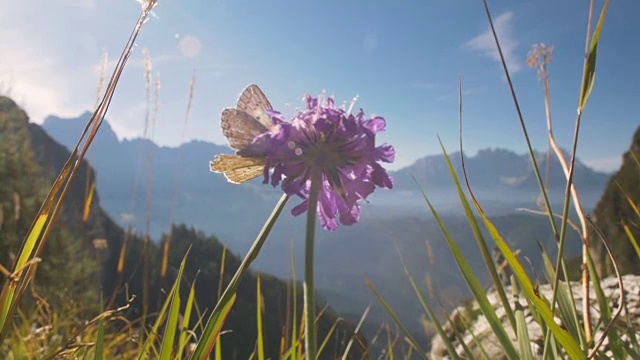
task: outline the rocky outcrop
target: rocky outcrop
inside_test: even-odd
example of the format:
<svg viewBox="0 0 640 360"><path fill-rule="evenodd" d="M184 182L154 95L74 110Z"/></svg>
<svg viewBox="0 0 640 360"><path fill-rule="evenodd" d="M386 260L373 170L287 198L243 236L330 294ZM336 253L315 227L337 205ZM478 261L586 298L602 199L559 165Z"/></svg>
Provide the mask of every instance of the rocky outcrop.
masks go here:
<svg viewBox="0 0 640 360"><path fill-rule="evenodd" d="M466 357L462 346L456 335L457 331L460 335L464 342L472 352L475 358L481 358L481 351L478 345L480 343L490 359L494 360L507 358L489 324L479 308L478 304L474 301L464 306L459 306L450 315L451 321L442 326L460 357ZM632 275L624 275L623 279L626 307L619 319L626 319L627 311L632 326L636 329L640 329L640 276ZM536 358L542 358L544 335L539 325L534 319L524 298L520 295L518 302L523 307L533 353ZM602 280L601 285L612 312L616 311L619 306L620 295L618 281L614 276ZM496 311L517 350L518 346L514 331L509 324L497 293L493 291L487 294ZM432 339L430 358L445 359L450 358L442 338L437 335ZM591 288L590 299L590 309L592 321L597 322L600 318L600 311L593 288ZM571 282L570 284L576 303L581 305L582 299L582 288L579 282ZM539 286L539 294L545 298L552 299L552 288L548 284ZM609 348L609 340L607 337L599 351L607 358L613 358L613 354ZM635 334L636 341L640 341L640 334L636 331L620 331L622 341L631 341L625 334ZM602 334L601 327L596 329L595 338L599 339ZM577 305L578 319L582 319L582 307ZM507 294L512 294L510 286L505 289ZM563 325L561 319L556 317L557 324ZM626 326L626 321L618 320L622 326Z"/></svg>

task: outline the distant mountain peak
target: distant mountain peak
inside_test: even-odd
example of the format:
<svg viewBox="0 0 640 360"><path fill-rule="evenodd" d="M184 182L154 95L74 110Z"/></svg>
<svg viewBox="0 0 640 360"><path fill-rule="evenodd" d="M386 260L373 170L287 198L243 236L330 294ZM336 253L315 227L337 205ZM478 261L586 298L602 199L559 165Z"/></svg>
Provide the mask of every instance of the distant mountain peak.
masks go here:
<svg viewBox="0 0 640 360"><path fill-rule="evenodd" d="M93 113L86 111L79 116L74 118L64 118L51 115L47 116L41 126L56 140L69 148L75 145L91 117ZM98 132L96 138L110 143L119 142L116 133L114 132L107 119L105 119L102 123Z"/></svg>
<svg viewBox="0 0 640 360"><path fill-rule="evenodd" d="M532 192L538 192L539 188L532 163L528 153L519 154L512 150L503 148L485 148L478 151L475 155L470 156L464 155L465 167L472 187L484 189L504 190L513 189L528 189ZM445 187L449 188L453 186L445 160L444 155L430 155L417 160L411 165L395 172L394 176L397 181L396 189L416 189L411 177L415 177L420 183L432 187ZM592 169L576 158L574 177L574 182L582 187L586 187L599 190L603 189L609 175ZM552 188L564 189L566 182L563 171L555 154L551 154L550 159L549 177ZM542 178L546 178L546 172L547 152L533 151ZM456 172L459 177L463 177L462 164L460 157L460 151L448 155ZM568 162L570 159L568 151L562 150L563 154Z"/></svg>

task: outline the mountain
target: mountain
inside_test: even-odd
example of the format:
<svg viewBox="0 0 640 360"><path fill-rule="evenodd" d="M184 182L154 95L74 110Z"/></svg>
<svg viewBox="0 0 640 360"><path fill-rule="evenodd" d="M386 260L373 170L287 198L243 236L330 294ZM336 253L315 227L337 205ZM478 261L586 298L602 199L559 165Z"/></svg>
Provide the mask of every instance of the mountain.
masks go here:
<svg viewBox="0 0 640 360"><path fill-rule="evenodd" d="M146 139L119 140L106 121L96 137L88 158L98 174L97 188L103 195L102 203L105 209L123 225L132 217L131 225L140 231L145 230L147 162L151 159L152 178L151 183L151 235L156 238L169 227L172 211L174 222L188 223L204 231L226 239L235 251L245 251L250 245L279 196L280 190L261 184L261 177L239 187L227 182L222 175L210 173L208 164L215 154L230 153L231 148L201 141L193 141L174 148L158 146ZM528 154L519 155L504 149L480 150L475 156L467 157L465 162L471 185L487 213L498 215L508 214L520 207L536 208L539 189ZM414 177L440 211L449 214L464 214L456 201L457 197L443 155L432 155L418 160L412 165L392 173L395 183L393 191L379 191L373 194L363 212L363 217L403 217L424 209L424 203L412 176ZM604 189L609 175L591 169L577 160L573 179L586 209L592 208ZM66 119L50 116L46 118L43 127L52 137L69 148L74 146L90 115L86 113L76 119ZM549 177L550 200L557 208L562 203L564 194L564 175L557 160L552 155ZM541 176L545 177L546 158L544 154L536 153ZM463 176L458 152L450 155L458 175ZM173 200L176 188L178 192L177 202ZM180 181L176 187L176 173Z"/></svg>
<svg viewBox="0 0 640 360"><path fill-rule="evenodd" d="M129 225L143 233L146 226L146 196L147 168L150 158L152 174L151 181L150 226L152 238L159 239L162 232L168 231L173 211L173 222L190 224L205 232L226 239L235 251L246 251L261 227L260 219L269 213L279 196L279 192L268 186L263 186L257 179L241 187L228 183L224 177L210 172L208 164L215 154L229 152L229 148L200 141L193 141L176 148L160 147L147 139L119 140L105 120L96 136L87 157L98 174L97 188L102 195L102 206L122 225ZM86 113L76 119L62 119L50 116L43 122L43 128L56 140L70 149L74 147L91 114ZM242 219L251 219L248 223Z"/></svg>
<svg viewBox="0 0 640 360"><path fill-rule="evenodd" d="M634 208L640 201L640 154L640 128L638 128L632 138L629 148L623 155L621 167L609 180L603 195L593 211L593 220L609 243L623 273L640 274L640 255L633 246L624 229L624 225L628 226L630 232L636 240L640 239L640 222ZM605 275L614 273L612 263L598 235L593 230L590 235L590 246L594 253L594 259L601 274Z"/></svg>
<svg viewBox="0 0 640 360"><path fill-rule="evenodd" d="M129 323L139 319L143 302L142 255L144 244L142 236L128 235L101 207L102 196L95 194L87 222L82 220L87 185L96 179L96 174L84 159L71 185L44 251L35 282L40 294L45 296L49 306L58 312L61 307L76 304L73 310L74 318L93 308L94 314L88 313L90 320L98 309L100 292L107 298L114 293L116 306L124 305L127 294L136 294L137 298L126 313ZM0 260L4 266L10 266L23 238L51 185L70 155L68 149L54 140L38 125L29 123L27 115L12 100L0 96L0 227ZM265 354L273 358L279 355L283 331L291 322L290 300L292 296L291 282L286 282L268 274L249 271L238 288L236 301L223 328L223 358L248 358L253 351L256 339L256 281L260 276L262 292ZM216 302L225 245L217 238L183 225L177 225L168 229L172 239L168 262L168 278L163 282L158 278L163 249L153 243L149 243L149 262L150 274L148 306L150 315L158 310L169 285L173 282L183 256L191 248L184 273L183 285L195 280L197 313L208 315ZM320 340L324 337L337 321L335 340L329 341L322 358L331 359L343 352L345 341L353 336L355 325L341 320L329 306L318 322ZM242 258L228 251L225 255L223 284L227 284L240 264ZM112 172L117 172L117 163L127 164L130 157L114 148L102 147L93 151L108 151L117 160ZM120 252L126 240L127 245L122 274L117 273ZM363 349L358 344L351 349L350 357L359 358ZM302 286L298 284L296 296L298 304L302 304ZM108 136L102 139L102 146L113 146ZM181 291L184 303L188 294L188 284ZM95 246L97 240L103 240L105 247ZM366 340L361 338L356 342L366 347ZM28 293L23 304L29 306ZM321 298L317 306L325 306ZM296 315L300 319L301 305ZM191 328L196 325L192 318Z"/></svg>
<svg viewBox="0 0 640 360"><path fill-rule="evenodd" d="M509 150L501 149L483 149L473 156L465 156L465 166L470 185L476 196L488 212L496 214L510 213L517 207L533 207L540 193L534 170L528 154L517 154ZM425 191L433 203L447 206L451 199L457 197L444 156L439 154L418 159L413 164L394 173L395 185L394 190L413 194L416 188L415 178L417 182ZM584 208L591 209L599 198L610 175L589 168L577 159L574 171L574 183L581 197ZM563 202L566 183L565 177L559 162L553 154L549 163L548 183L547 187L551 204L558 206ZM460 181L465 188L460 152L453 152L449 156ZM535 156L542 179L546 181L547 158L546 153L535 152ZM569 154L565 153L565 159L570 160Z"/></svg>
<svg viewBox="0 0 640 360"><path fill-rule="evenodd" d="M509 150L499 149L483 149L473 156L465 156L465 166L472 188L482 189L537 190L538 184L535 178L535 173L528 154L519 155ZM433 156L428 156L418 160L411 165L396 172L397 177L397 189L408 190L415 188L414 182L406 182L410 178L404 174L411 174L426 186L445 187L450 187L451 183L445 159L441 154ZM608 179L608 174L592 170L577 159L574 172L574 183L578 189L593 190L591 189L601 190ZM549 187L552 191L557 190L563 190L566 182L559 162L555 156L551 156L549 179ZM545 153L534 152L541 175L544 180L547 159ZM458 174L462 175L462 164L460 158L460 152L454 152L449 155L455 169ZM565 151L564 156L569 159L569 155Z"/></svg>
<svg viewBox="0 0 640 360"><path fill-rule="evenodd" d="M372 195L368 204L363 204L361 221L353 226L345 226L334 232L318 231L316 245L316 280L319 294L349 320L357 321L370 302L374 307L366 325L369 334L373 335L382 321L391 321L365 284L363 275L370 279L409 325L415 337L425 336L416 315L423 313L412 292L395 251L392 239L397 239L401 253L405 256L410 271L424 285L427 277L439 296L430 300L432 306L439 307L438 300L447 305L468 297L467 288L458 273L438 225L433 219L411 176L415 176L441 215L445 216L447 225L485 284L487 279L475 242L465 218L442 155L419 159L413 165L392 173L396 183L393 191L381 190ZM144 229L146 166L148 150L152 149L151 210L153 237L167 228L175 185L174 174L180 174L180 194L175 211L175 221L190 224L225 241L235 252L244 252L254 239L280 195L280 190L261 184L261 178L242 185L229 184L222 175L209 173L208 162L215 154L232 152L229 148L203 142L191 142L176 148L159 147L143 139L119 141L105 122L91 153L91 163L97 168L98 184L106 210L115 215L129 212L132 183L138 178L133 225L138 229ZM539 192L528 156L498 149L481 151L465 160L471 183L481 203L504 236L532 262L532 272L540 273L540 254L536 242L540 241L551 254L555 246L547 218L513 212L520 207L538 209L536 202ZM295 257L296 268L301 274L303 254L304 216L292 217L286 209L278 220L255 263L256 268L283 277L292 277L291 255ZM607 174L595 171L578 162L576 166L575 181L586 209L592 207L607 182ZM88 117L75 119L47 118L43 126L54 137L70 146L74 145ZM555 161L550 164L550 191L552 206L559 208L564 195L563 172ZM579 253L580 243L571 232L565 254L574 256ZM458 174L462 176L459 153L450 155ZM543 178L546 167L546 156L537 153ZM426 251L427 240L436 263L430 264ZM179 171L177 163L181 152L185 161ZM299 198L289 200L288 209L298 204Z"/></svg>

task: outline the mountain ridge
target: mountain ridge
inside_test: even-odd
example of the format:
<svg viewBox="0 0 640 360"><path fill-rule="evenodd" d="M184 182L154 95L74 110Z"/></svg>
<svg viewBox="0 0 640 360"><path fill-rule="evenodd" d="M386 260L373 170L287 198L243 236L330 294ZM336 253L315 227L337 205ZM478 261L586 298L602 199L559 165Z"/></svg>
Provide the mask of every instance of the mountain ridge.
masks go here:
<svg viewBox="0 0 640 360"><path fill-rule="evenodd" d="M234 152L227 146L201 140L193 140L175 147L160 146L147 139L139 138L119 140L106 121L103 128L94 141L92 158L98 171L127 171L129 174L139 172L140 165L135 163L136 153L139 163L144 160L139 158L149 151L153 151L153 157L165 159L159 167L167 173L173 173L177 165L179 154L183 152L185 161L181 170L189 172L182 176L191 188L206 190L201 182L211 182L210 188L220 188L237 194L245 192L230 186L225 186L222 177L208 174L208 162L217 154ZM518 208L525 202L535 202L539 193L539 186L528 154L518 154L511 150L502 148L488 148L479 150L474 156L465 156L465 165L472 189L485 201L502 200L503 197L490 193L510 191L513 200L518 202ZM455 192L448 170L444 156L440 153L419 158L410 165L390 172L394 179L394 189L390 193L398 191L417 191L414 176L420 186L435 189L437 194L443 191ZM587 208L593 207L604 188L610 174L592 169L577 159L574 172L574 184L583 194L583 202ZM47 117L42 126L53 138L69 147L75 145L78 135L91 115L86 113L77 118L61 118L53 116ZM555 156L551 156L550 169L547 186L549 192L555 196L561 196L564 192L566 184L564 174ZM535 152L541 177L546 180L546 153ZM459 150L449 155L452 163L459 177L463 174ZM131 187L133 180L130 174L126 184L119 183L116 187L101 192L110 194ZM106 209L119 210L114 215L125 212L122 205L112 205L107 199ZM371 199L381 198L386 206L384 192L377 192ZM434 203L441 203L451 196L448 192L442 199L435 199ZM109 153L108 161L98 158L100 153ZM113 157L120 162L117 169L113 169ZM261 193L268 193L270 187L262 186ZM161 193L166 194L169 186L163 185ZM259 178L250 183L258 186L262 178ZM119 173L118 178L123 181L127 177ZM272 191L270 195L277 196L276 192ZM570 158L565 150L565 158ZM190 215L184 219L194 219ZM192 179L204 179L198 182ZM99 186L107 186L99 182Z"/></svg>

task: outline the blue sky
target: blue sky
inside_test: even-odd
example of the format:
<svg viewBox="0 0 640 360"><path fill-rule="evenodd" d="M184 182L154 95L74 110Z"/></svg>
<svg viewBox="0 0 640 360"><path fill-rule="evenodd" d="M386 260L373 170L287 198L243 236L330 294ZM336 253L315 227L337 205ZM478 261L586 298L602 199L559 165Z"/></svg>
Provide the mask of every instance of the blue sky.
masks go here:
<svg viewBox="0 0 640 360"><path fill-rule="evenodd" d="M258 83L276 108L291 114L305 93L316 94L326 89L339 103L359 94L358 107L387 118L387 131L379 138L396 146L397 160L392 169L408 165L418 158L439 153L438 134L449 151L457 149L458 131L457 75L462 75L464 90L464 149L470 154L487 147L500 147L525 152L524 140L488 28L481 1L402 1L328 0L324 1L206 0L160 0L153 16L144 27L106 118L120 137L141 136L146 108L142 49L148 48L154 72L161 80L160 111L153 139L160 144L172 146L195 138L225 144L219 125L219 115L222 108L233 106L240 91L249 83ZM133 0L62 0L38 3L0 0L0 38L4 42L0 63L0 91L9 92L29 113L33 122L41 122L49 114L72 118L93 107L101 53L108 51L110 72L138 15L141 6ZM555 137L566 148L572 140L582 66L588 10L588 1L547 1L489 1L534 147L546 150L546 127L542 85L524 61L532 45L541 42L555 46L554 59L549 68L551 79L551 103ZM640 120L640 50L637 45L640 34L640 1L614 1L610 4L601 39L595 88L583 118L578 155L591 166L605 170L616 169ZM192 111L185 138L182 129L190 78L194 69L197 77Z"/></svg>

